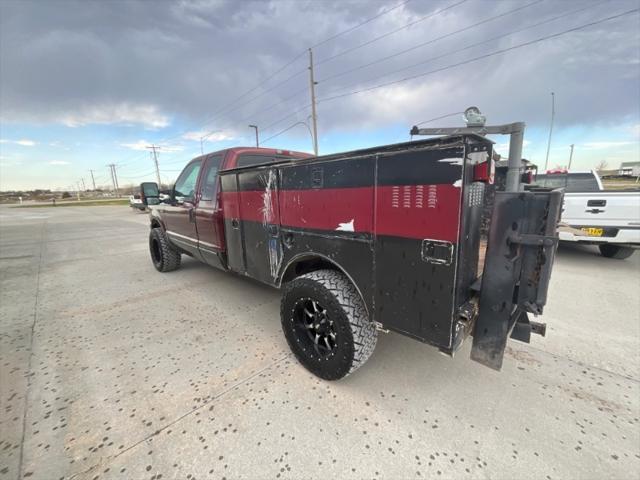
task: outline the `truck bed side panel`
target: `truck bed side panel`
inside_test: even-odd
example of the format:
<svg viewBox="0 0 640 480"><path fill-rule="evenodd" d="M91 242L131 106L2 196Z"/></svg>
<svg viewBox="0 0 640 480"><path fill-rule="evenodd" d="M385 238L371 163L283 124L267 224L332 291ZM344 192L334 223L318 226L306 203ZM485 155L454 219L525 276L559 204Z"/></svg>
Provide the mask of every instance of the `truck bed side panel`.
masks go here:
<svg viewBox="0 0 640 480"><path fill-rule="evenodd" d="M368 311L373 313L373 253L372 246L375 155L360 158L311 161L280 167L280 178L279 203L284 254L283 269L290 263L308 256L322 257L340 267L351 279L363 297Z"/></svg>

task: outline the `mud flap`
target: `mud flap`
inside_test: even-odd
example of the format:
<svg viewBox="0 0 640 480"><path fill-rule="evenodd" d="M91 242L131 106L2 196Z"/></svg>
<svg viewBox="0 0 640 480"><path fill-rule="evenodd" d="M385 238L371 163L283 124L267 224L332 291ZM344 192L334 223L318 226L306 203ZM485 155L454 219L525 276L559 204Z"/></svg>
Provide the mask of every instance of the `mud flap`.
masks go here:
<svg viewBox="0 0 640 480"><path fill-rule="evenodd" d="M501 192L496 193L483 273L479 305L479 313L475 323L471 359L496 370L500 370L508 337L513 333L513 337L528 342L531 333L544 333L544 325L529 321L527 313L541 314L545 305L553 261L558 243L557 226L560 217L563 194L562 189L551 191Z"/></svg>

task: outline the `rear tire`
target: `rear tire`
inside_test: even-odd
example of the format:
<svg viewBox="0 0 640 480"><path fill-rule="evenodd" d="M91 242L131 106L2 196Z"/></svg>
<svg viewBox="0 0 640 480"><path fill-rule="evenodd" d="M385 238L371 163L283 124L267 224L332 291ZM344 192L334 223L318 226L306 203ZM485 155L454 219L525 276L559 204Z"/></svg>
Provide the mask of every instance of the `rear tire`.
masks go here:
<svg viewBox="0 0 640 480"><path fill-rule="evenodd" d="M373 352L377 339L377 331L374 324L369 321L363 302L354 285L342 273L331 270L318 270L298 277L284 287L281 305L281 320L284 333L290 348L302 365L315 375L326 380L337 380L350 374L363 365Z"/></svg>
<svg viewBox="0 0 640 480"><path fill-rule="evenodd" d="M629 247L625 247L611 244L600 244L599 248L601 255L608 258L621 259L625 259L629 257L634 253L634 249Z"/></svg>
<svg viewBox="0 0 640 480"><path fill-rule="evenodd" d="M181 254L170 242L165 232L160 228L152 228L149 237L149 246L151 258L154 266L159 272L169 272L178 269L181 263Z"/></svg>

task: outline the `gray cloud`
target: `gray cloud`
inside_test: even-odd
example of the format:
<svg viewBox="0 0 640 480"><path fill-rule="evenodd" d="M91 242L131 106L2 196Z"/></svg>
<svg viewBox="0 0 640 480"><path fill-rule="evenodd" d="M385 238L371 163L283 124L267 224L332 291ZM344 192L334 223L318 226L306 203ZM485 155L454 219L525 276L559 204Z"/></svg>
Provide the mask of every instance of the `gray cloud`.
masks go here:
<svg viewBox="0 0 640 480"><path fill-rule="evenodd" d="M0 114L4 122L65 123L138 123L152 127L163 127L170 118L199 127L213 113L311 45L360 22L395 3L348 1L119 2L65 1L0 2ZM494 122L525 119L531 125L547 123L549 91L557 92L559 125L637 122L639 115L640 38L639 17L635 14L560 38L386 88L318 105L322 130L365 127L374 128L393 123L409 124L476 104L489 114ZM615 0L602 5L597 2L547 0L501 19L372 66L318 85L319 99L444 66L636 7L636 0ZM382 40L322 64L322 60L455 2L413 0L399 9L316 49L318 80L411 47L526 3L504 1L472 0ZM297 71L304 72L275 90L210 122L208 128L244 128L248 118L264 126L309 103L306 90L288 103L264 112L259 111L307 86L305 55L262 87L267 88ZM377 79L389 72L587 5L597 5L575 15L398 73ZM305 111L273 127L274 132L308 116Z"/></svg>

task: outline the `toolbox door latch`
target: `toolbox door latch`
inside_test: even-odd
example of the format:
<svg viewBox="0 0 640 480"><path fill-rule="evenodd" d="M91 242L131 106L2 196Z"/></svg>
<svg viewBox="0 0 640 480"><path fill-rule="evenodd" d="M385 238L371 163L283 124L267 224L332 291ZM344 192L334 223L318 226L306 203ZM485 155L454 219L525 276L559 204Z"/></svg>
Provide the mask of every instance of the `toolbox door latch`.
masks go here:
<svg viewBox="0 0 640 480"><path fill-rule="evenodd" d="M453 258L453 243L439 240L425 239L422 241L421 256L422 260L428 263L444 265L451 265Z"/></svg>

